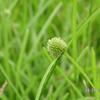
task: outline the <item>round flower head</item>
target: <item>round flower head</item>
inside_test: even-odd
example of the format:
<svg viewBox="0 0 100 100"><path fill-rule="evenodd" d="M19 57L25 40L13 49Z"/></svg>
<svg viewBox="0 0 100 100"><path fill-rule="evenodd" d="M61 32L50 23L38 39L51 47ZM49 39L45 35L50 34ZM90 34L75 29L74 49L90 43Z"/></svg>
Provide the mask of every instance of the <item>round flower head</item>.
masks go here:
<svg viewBox="0 0 100 100"><path fill-rule="evenodd" d="M55 37L53 38L49 40L48 39L47 48L51 55L55 56L53 57L58 57L59 56L64 52L67 47L66 43L65 43L61 38Z"/></svg>

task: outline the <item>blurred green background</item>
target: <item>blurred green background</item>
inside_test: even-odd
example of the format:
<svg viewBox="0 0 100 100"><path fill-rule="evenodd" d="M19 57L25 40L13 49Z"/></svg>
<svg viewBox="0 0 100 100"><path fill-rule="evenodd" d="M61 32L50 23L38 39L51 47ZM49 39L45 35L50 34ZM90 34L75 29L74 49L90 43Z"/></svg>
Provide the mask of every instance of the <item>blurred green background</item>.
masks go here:
<svg viewBox="0 0 100 100"><path fill-rule="evenodd" d="M92 88L87 81L80 72L75 69L73 64L67 59L66 55L63 55L59 62L58 66L60 67L59 71L55 68L54 72L44 90L41 96L41 100L100 100L100 71L100 0L0 0L0 87L7 80L8 84L0 98L3 100L34 100L41 80L46 70L51 62L51 57L46 50L47 40L53 37L60 37L65 40L66 43L70 45L67 50L67 51L75 60L82 68L94 85L95 85L96 89ZM73 83L77 89L73 89ZM78 90L78 94L76 91L74 90Z"/></svg>

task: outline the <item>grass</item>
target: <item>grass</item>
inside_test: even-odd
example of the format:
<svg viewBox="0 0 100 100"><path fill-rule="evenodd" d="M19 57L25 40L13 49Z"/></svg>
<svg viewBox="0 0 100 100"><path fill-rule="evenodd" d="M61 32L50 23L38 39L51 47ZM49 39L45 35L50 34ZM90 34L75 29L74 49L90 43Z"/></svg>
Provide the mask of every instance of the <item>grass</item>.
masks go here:
<svg viewBox="0 0 100 100"><path fill-rule="evenodd" d="M40 84L39 89L37 93L36 98L35 100L39 100L41 96L42 92L45 87L45 86L47 83L55 68L55 64L56 64L59 58L59 57L56 59L49 65L47 70Z"/></svg>
<svg viewBox="0 0 100 100"><path fill-rule="evenodd" d="M35 100L36 97L41 100L86 100L90 99L99 100L100 86L99 72L100 70L100 49L99 45L100 37L99 32L100 34L100 18L99 20L100 12L100 0L68 0L66 3L66 0L8 0L3 0L5 1L0 0L0 85L1 87L6 80L8 84L0 97L1 100ZM61 38L65 40L68 46L67 50L65 52L54 67L54 69L50 69L51 65L56 63L56 59L52 59L45 48L47 44L48 39L56 36ZM46 74L44 73L49 72ZM40 84L40 89L39 87Z"/></svg>

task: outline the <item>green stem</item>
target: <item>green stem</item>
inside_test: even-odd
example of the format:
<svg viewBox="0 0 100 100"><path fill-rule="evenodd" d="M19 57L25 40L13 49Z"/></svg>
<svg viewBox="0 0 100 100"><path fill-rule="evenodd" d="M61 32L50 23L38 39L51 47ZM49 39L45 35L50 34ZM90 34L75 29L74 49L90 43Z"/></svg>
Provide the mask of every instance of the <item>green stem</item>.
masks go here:
<svg viewBox="0 0 100 100"><path fill-rule="evenodd" d="M39 100L42 93L45 85L46 85L52 74L55 68L55 66L57 62L60 57L60 56L54 60L49 66L43 77L38 90L35 100Z"/></svg>
<svg viewBox="0 0 100 100"><path fill-rule="evenodd" d="M73 50L73 56L75 60L77 57L77 29L76 31L77 27L77 0L73 0L73 9L72 22L72 36Z"/></svg>

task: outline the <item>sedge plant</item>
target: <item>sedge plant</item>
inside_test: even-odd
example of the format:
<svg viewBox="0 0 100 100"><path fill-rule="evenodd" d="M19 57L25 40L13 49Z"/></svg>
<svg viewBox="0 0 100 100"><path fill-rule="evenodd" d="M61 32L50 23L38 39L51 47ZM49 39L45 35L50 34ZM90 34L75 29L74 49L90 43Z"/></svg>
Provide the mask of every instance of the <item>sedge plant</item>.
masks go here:
<svg viewBox="0 0 100 100"><path fill-rule="evenodd" d="M36 98L35 100L39 100L44 88L46 85L48 81L53 73L54 70L57 63L57 62L64 52L66 50L67 46L65 42L60 38L55 37L53 38L49 40L48 39L47 48L52 57L54 57L54 60L53 61L49 66L44 75L42 79L37 93Z"/></svg>
<svg viewBox="0 0 100 100"><path fill-rule="evenodd" d="M43 90L45 87L48 81L53 73L54 70L57 63L57 62L64 52L67 57L71 62L72 63L73 63L76 68L76 70L78 70L84 77L93 88L95 88L93 84L89 78L79 64L66 52L64 51L66 51L67 47L66 43L60 38L56 37L53 38L49 40L48 39L47 47L48 51L54 59L52 63L50 64L45 73L42 79L38 90L36 96L35 100L40 100L41 95L43 91Z"/></svg>

